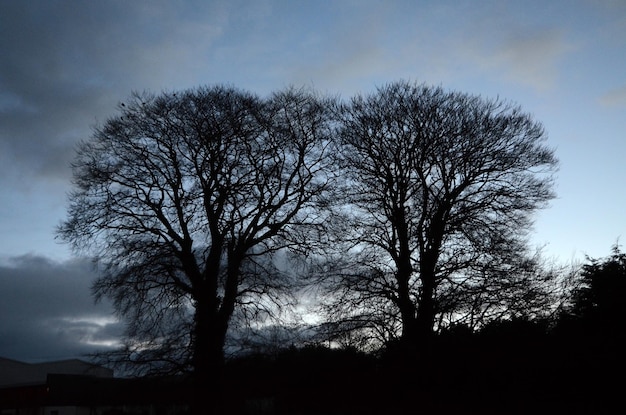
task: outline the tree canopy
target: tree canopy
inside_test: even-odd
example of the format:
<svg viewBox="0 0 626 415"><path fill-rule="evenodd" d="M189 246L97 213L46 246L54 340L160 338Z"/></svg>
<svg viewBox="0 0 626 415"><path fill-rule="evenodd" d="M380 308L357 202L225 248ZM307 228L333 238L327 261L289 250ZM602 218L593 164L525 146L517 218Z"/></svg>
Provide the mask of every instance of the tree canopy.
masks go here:
<svg viewBox="0 0 626 415"><path fill-rule="evenodd" d="M358 95L340 107L340 129L333 154L345 180L343 206L339 211L344 223L337 234L344 251L334 251L322 272L331 298L327 311L346 327L366 327L380 331L380 324L391 329L399 328L404 339L428 336L437 322L482 318L487 314L509 312L514 304L526 301L525 308L541 297L538 281L538 263L528 254L527 239L534 213L554 197L552 186L557 163L553 150L545 145L546 136L542 125L514 104L402 81L386 85L369 95Z"/></svg>
<svg viewBox="0 0 626 415"><path fill-rule="evenodd" d="M312 93L293 89L275 93L265 99L231 87L216 86L161 94L134 94L130 100L119 105L119 114L95 129L93 137L80 144L73 166L75 189L71 194L67 220L60 226L59 235L80 253L94 256L102 274L94 286L95 295L112 297L116 310L127 320L127 341L120 355L125 362L137 362L149 370L192 370L201 383L208 382L222 361L225 338L232 318L263 318L284 304L289 285L288 276L274 265L272 258L279 251L301 246L304 229L317 227L322 220L313 207L323 199L330 178L326 150L330 138L329 107Z"/></svg>

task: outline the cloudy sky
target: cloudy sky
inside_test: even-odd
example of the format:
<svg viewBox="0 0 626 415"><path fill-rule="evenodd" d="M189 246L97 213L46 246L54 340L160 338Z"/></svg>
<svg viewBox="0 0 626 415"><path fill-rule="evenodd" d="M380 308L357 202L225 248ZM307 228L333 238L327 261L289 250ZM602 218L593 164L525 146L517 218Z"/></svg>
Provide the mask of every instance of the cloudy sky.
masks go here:
<svg viewBox="0 0 626 415"><path fill-rule="evenodd" d="M0 356L29 361L70 358L112 343L120 329L106 304L93 304L89 288L94 276L87 262L73 257L68 248L54 240L54 229L65 216L66 194L71 188L70 163L77 140L89 138L92 127L115 113L115 105L134 91L159 91L189 88L203 84L231 84L263 95L290 85L305 85L343 97L369 92L387 82L403 79L516 102L542 122L561 162L557 180L558 199L537 216L533 243L544 248L545 255L563 261L605 256L619 237L626 237L625 201L626 151L626 2L620 0L495 0L491 1L351 0L287 0L121 1L2 0L0 10Z"/></svg>

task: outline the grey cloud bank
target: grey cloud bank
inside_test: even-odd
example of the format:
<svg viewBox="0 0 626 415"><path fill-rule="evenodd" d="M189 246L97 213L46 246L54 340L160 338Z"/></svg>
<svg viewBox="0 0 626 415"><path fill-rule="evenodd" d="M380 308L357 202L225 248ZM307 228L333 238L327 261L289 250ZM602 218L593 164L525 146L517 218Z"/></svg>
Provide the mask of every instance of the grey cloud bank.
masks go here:
<svg viewBox="0 0 626 415"><path fill-rule="evenodd" d="M105 302L95 304L90 292L90 287L95 277L89 262L76 260L59 263L42 257L32 256L14 257L0 265L0 356L29 362L70 358L110 347L115 344L122 330L122 325L118 323L112 314L112 308Z"/></svg>

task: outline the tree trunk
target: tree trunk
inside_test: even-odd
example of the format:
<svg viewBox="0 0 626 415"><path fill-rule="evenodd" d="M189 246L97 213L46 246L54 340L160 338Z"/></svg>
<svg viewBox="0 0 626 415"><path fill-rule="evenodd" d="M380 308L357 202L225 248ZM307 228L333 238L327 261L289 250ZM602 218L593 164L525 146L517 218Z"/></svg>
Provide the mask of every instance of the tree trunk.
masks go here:
<svg viewBox="0 0 626 415"><path fill-rule="evenodd" d="M403 343L410 344L414 343L417 339L416 312L415 306L409 297L408 290L401 289L399 297L399 304L398 304L400 311L402 326L401 340Z"/></svg>
<svg viewBox="0 0 626 415"><path fill-rule="evenodd" d="M193 352L193 394L192 415L209 414L220 414L221 380L223 373L224 359L223 350L226 332L225 325L220 320L218 315L206 301L196 301Z"/></svg>
<svg viewBox="0 0 626 415"><path fill-rule="evenodd" d="M422 291L420 301L418 305L415 328L417 336L422 340L426 341L432 337L435 318L435 314L434 287L435 289L434 278L431 276L422 276Z"/></svg>
<svg viewBox="0 0 626 415"><path fill-rule="evenodd" d="M225 282L223 298L219 301L213 296L207 297L206 292L196 300L194 336L194 356L193 366L194 400L192 408L192 415L209 414L219 414L223 412L223 405L227 403L223 399L224 394L222 390L224 370L224 346L229 322L234 310L238 284L238 273L243 256L230 253L229 258L229 265Z"/></svg>
<svg viewBox="0 0 626 415"><path fill-rule="evenodd" d="M416 327L415 323L416 311L415 305L410 296L410 290L409 283L411 275L413 271L410 261L410 257L407 249L401 251L397 263L397 270L396 279L398 286L398 306L401 316L402 327L401 342L406 345L410 345L414 343L416 339Z"/></svg>
<svg viewBox="0 0 626 415"><path fill-rule="evenodd" d="M416 328L418 335L423 341L427 341L432 337L436 311L435 297L436 279L435 274L437 259L437 249L426 251L421 254L420 277L422 285L421 295L417 309Z"/></svg>

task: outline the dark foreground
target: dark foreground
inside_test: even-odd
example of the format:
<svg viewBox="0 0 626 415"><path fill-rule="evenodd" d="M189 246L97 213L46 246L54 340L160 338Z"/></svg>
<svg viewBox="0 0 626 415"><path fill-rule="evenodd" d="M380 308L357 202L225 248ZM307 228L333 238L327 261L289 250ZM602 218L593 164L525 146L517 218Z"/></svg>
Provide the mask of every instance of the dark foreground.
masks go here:
<svg viewBox="0 0 626 415"><path fill-rule="evenodd" d="M624 339L589 335L551 335L531 330L515 330L494 335L484 333L480 335L456 333L439 336L419 348L391 347L377 354L366 354L350 349L330 349L322 347L289 348L277 353L251 355L227 361L221 381L202 391L199 413L230 415L272 415L503 414L611 414L626 413L624 372L626 368ZM192 389L185 377L138 379L94 378L72 375L49 376L46 385L0 389L0 412L4 415L52 414L48 410L65 415L71 406L93 415L187 415L191 413Z"/></svg>
<svg viewBox="0 0 626 415"><path fill-rule="evenodd" d="M429 349L408 357L402 352L389 352L376 358L348 350L332 350L320 348L289 350L275 356L257 356L240 359L229 364L221 396L227 413L242 414L544 414L612 414L625 412L624 351L618 343L596 339L535 337L520 335L497 339L452 337L434 340Z"/></svg>

